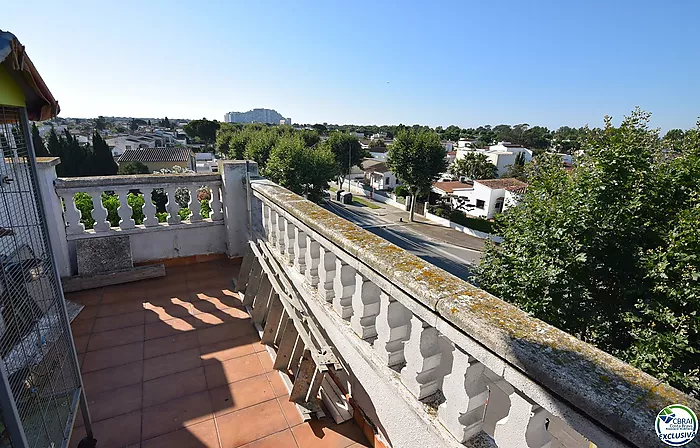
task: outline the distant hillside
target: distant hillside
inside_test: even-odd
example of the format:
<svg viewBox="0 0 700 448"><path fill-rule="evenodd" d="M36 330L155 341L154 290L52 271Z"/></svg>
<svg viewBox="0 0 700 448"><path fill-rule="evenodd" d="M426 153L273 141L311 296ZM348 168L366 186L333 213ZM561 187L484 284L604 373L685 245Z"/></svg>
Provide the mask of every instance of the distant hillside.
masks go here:
<svg viewBox="0 0 700 448"><path fill-rule="evenodd" d="M266 123L279 124L281 120L286 120L287 124L291 124L291 118L286 118L276 111L272 109L257 108L246 112L229 112L225 114L224 119L225 122L236 123Z"/></svg>

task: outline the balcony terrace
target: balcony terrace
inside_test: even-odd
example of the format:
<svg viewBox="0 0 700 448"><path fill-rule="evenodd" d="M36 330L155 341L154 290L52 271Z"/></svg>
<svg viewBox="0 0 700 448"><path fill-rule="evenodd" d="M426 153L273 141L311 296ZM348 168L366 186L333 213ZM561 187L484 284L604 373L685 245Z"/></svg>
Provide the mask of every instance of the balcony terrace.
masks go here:
<svg viewBox="0 0 700 448"><path fill-rule="evenodd" d="M166 277L66 294L67 299L83 304L85 308L73 322L72 327L95 433L100 447L221 447L351 447L370 446L358 425L351 420L336 426L331 420L303 422L270 358L238 296L231 288L231 279L236 276L240 265L222 257L216 260L192 264L168 266ZM84 434L79 415L71 445L75 447Z"/></svg>
<svg viewBox="0 0 700 448"><path fill-rule="evenodd" d="M116 445L178 446L231 446L256 439L282 446L336 446L447 447L470 446L526 447L659 446L653 423L660 409L675 402L700 410L698 401L619 360L547 324L260 177L254 163L224 161L219 176L199 175L56 179L52 163L39 164L44 204L59 271L66 277L76 274L76 241L127 234L135 263L166 262L166 277L83 291L67 296L87 306L72 324L97 437ZM126 193L138 188L148 199L152 188L163 188L168 197L168 222L159 223L150 200L143 206L144 224L134 224ZM191 217L181 221L175 199L177 188L187 188L192 194L203 185L210 190L211 217L202 217L198 201L190 202ZM72 198L75 192L86 192L93 198L95 227L85 231ZM112 190L120 197L119 227L110 227L99 195Z"/></svg>

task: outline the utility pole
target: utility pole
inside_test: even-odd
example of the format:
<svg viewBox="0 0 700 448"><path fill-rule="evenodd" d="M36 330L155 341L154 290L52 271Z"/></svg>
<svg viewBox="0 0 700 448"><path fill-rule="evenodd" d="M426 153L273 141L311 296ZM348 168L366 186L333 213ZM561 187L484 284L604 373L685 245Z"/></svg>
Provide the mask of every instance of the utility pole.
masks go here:
<svg viewBox="0 0 700 448"><path fill-rule="evenodd" d="M351 146L349 140L348 143L348 171L347 175L348 179L348 192L350 192L350 187L351 187L350 183L350 179L351 163Z"/></svg>

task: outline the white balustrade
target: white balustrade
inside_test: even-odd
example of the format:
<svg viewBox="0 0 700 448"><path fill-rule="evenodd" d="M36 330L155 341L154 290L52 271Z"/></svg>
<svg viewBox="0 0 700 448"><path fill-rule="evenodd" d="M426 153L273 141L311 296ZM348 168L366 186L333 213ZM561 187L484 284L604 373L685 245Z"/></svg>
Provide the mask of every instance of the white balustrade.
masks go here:
<svg viewBox="0 0 700 448"><path fill-rule="evenodd" d="M286 257L288 264L292 265L294 263L295 253L295 227L292 223L285 219L284 233L285 239Z"/></svg>
<svg viewBox="0 0 700 448"><path fill-rule="evenodd" d="M352 308L351 327L361 339L368 339L377 336L376 323L376 319L380 309L380 289L372 282L357 272L355 274L355 289L351 300Z"/></svg>
<svg viewBox="0 0 700 448"><path fill-rule="evenodd" d="M353 313L352 304L352 297L355 290L355 269L336 257L336 271L333 285L334 291L334 295L332 300L335 311L344 319L349 319Z"/></svg>
<svg viewBox="0 0 700 448"><path fill-rule="evenodd" d="M68 239L80 238L81 235L104 234L118 230L131 232L151 228L165 228L169 225L180 224L182 220L179 214L180 207L176 199L176 192L180 189L188 189L190 198L188 204L190 223L212 223L223 220L223 208L221 197L220 182L212 175L194 175L187 177L155 175L135 180L130 176L112 176L104 180L100 178L58 178L55 183L56 194L64 201L64 222ZM82 216L76 205L74 197L76 193L87 193L92 199L91 215L94 221L92 230L86 230L84 225L80 222ZM101 200L104 192L117 197L118 203L117 213L120 219L117 228L112 227L108 219L108 211ZM143 196L143 223L136 223L133 215L134 211L129 204L129 191L139 190ZM159 223L156 206L153 201L155 190L163 191L168 199L165 208L167 214L166 223ZM210 192L209 205L211 209L210 217L206 219L201 214L201 202L197 200L198 191L206 187ZM161 178L164 183L157 183ZM201 183L196 179L201 178Z"/></svg>
<svg viewBox="0 0 700 448"><path fill-rule="evenodd" d="M385 293L381 291L380 300L379 313L376 318L375 323L375 327L377 334L377 338L373 344L375 351L381 360L389 367L400 365L405 362L404 351L404 342L408 340L410 327L411 312L400 303Z"/></svg>
<svg viewBox="0 0 700 448"><path fill-rule="evenodd" d="M420 400L431 395L437 391L440 385L440 368L441 355L439 338L441 337L436 329L414 315L411 317L409 338L404 348L404 354L406 361L406 365L401 372L401 380L411 393Z"/></svg>
<svg viewBox="0 0 700 448"><path fill-rule="evenodd" d="M166 210L168 214L167 219L168 224L174 225L181 223L181 218L179 214L180 207L176 199L176 193L179 187L170 187L165 189L167 196L168 201L165 206Z"/></svg>
<svg viewBox="0 0 700 448"><path fill-rule="evenodd" d="M281 255L285 255L285 247L286 237L285 233L286 229L285 224L286 220L282 215L276 212L272 212L276 214L276 219L275 221L277 225L276 230L276 234L277 236L276 241L277 245L277 249Z"/></svg>
<svg viewBox="0 0 700 448"><path fill-rule="evenodd" d="M158 226L159 223L156 214L157 210L155 205L153 202L153 189L147 189L143 192L144 196L144 204L142 208L144 215L144 221L143 223L145 227L153 227Z"/></svg>
<svg viewBox="0 0 700 448"><path fill-rule="evenodd" d="M277 213L273 209L268 206L267 209L268 218L267 221L269 225L267 229L268 235L268 240L272 247L276 247L277 243Z"/></svg>
<svg viewBox="0 0 700 448"><path fill-rule="evenodd" d="M318 269L320 260L320 245L317 241L313 240L311 236L307 234L306 237L305 266L305 277L307 281L312 287L316 287L318 285L319 279Z"/></svg>
<svg viewBox="0 0 700 448"><path fill-rule="evenodd" d="M507 416L496 423L493 438L499 447L512 447L547 448L551 447L552 439L546 428L546 422L549 413L515 389L510 395L510 407Z"/></svg>
<svg viewBox="0 0 700 448"><path fill-rule="evenodd" d="M198 198L198 186L189 186L188 189L190 198L188 203L188 207L191 212L190 218L189 218L191 222L197 222L202 221L201 210L201 204Z"/></svg>
<svg viewBox="0 0 700 448"><path fill-rule="evenodd" d="M306 268L306 252L307 240L305 232L297 227L295 227L294 230L295 234L294 239L295 243L294 250L295 255L293 264L296 270L301 274L305 274Z"/></svg>
<svg viewBox="0 0 700 448"><path fill-rule="evenodd" d="M84 233L85 229L84 225L80 222L81 218L81 213L76 206L73 193L69 193L65 194L58 194L63 199L65 206L65 213L66 235L74 235Z"/></svg>
<svg viewBox="0 0 700 448"><path fill-rule="evenodd" d="M92 198L93 206L92 216L95 222L93 225L93 229L97 232L102 232L109 231L110 227L110 223L107 221L108 213L102 202L102 192L98 190L89 193Z"/></svg>
<svg viewBox="0 0 700 448"><path fill-rule="evenodd" d="M485 367L474 358L456 347L452 354L453 359L450 373L444 377L442 391L447 400L439 406L438 417L442 423L459 442L463 443L480 432L483 426L486 405L488 398L488 389L484 372Z"/></svg>
<svg viewBox="0 0 700 448"><path fill-rule="evenodd" d="M119 206L117 211L120 218L119 227L123 230L131 229L135 227L135 222L132 218L133 211L131 207L128 203L128 189L119 189L115 190L115 194L117 194L119 198Z"/></svg>
<svg viewBox="0 0 700 448"><path fill-rule="evenodd" d="M336 255L325 249L321 246L319 246L319 250L320 258L318 268L318 272L319 282L317 286L319 294L327 301L332 301L334 294L334 278L336 274Z"/></svg>
<svg viewBox="0 0 700 448"><path fill-rule="evenodd" d="M210 183L206 185L210 191L210 197L209 204L211 211L209 218L213 221L220 221L224 219L221 197L220 187L218 183Z"/></svg>

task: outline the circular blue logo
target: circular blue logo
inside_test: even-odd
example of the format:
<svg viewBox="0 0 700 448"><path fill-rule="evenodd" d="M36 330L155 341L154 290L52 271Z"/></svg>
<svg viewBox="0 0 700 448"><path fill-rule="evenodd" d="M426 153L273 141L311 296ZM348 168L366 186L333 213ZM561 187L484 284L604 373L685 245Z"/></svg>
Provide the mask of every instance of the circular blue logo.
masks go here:
<svg viewBox="0 0 700 448"><path fill-rule="evenodd" d="M691 442L697 434L698 430L698 420L696 414L688 407L678 404L673 404L661 410L657 416L655 426L657 435L663 443L672 446L682 446Z"/></svg>

